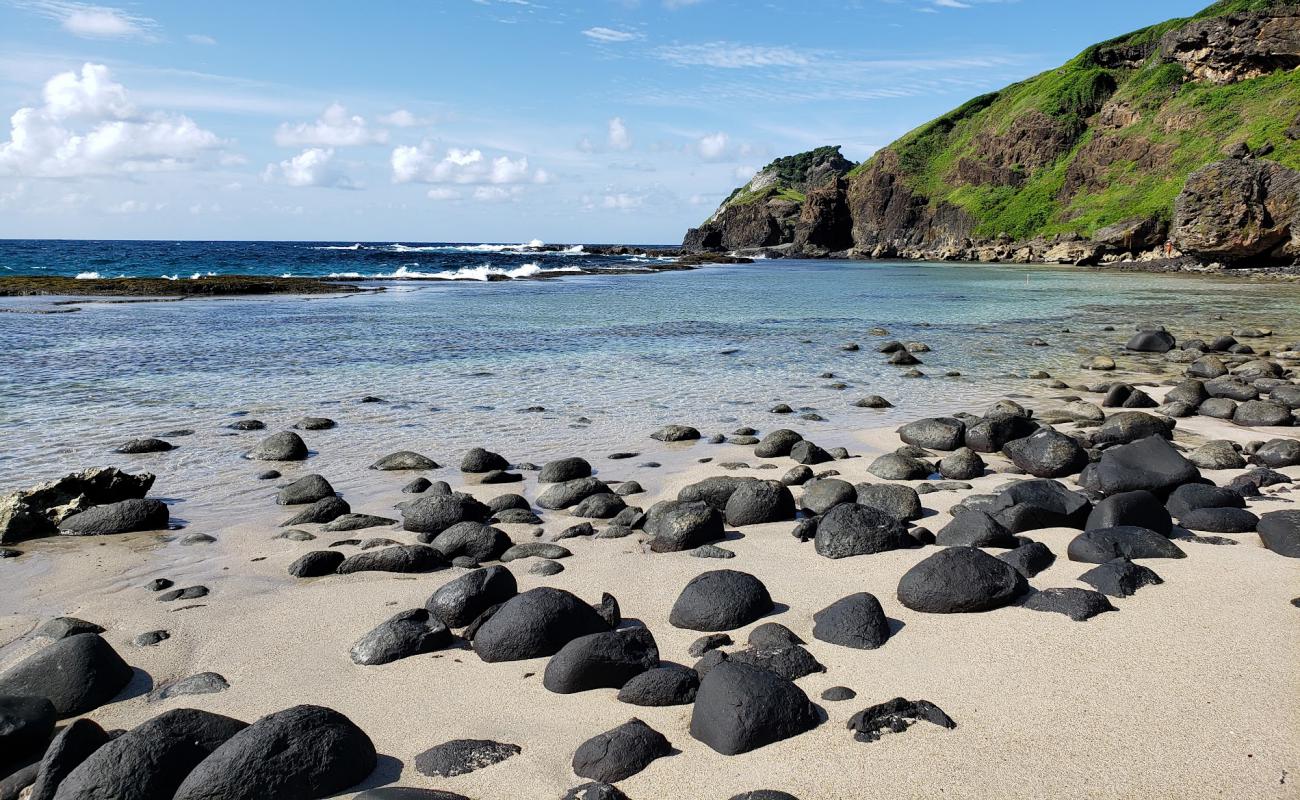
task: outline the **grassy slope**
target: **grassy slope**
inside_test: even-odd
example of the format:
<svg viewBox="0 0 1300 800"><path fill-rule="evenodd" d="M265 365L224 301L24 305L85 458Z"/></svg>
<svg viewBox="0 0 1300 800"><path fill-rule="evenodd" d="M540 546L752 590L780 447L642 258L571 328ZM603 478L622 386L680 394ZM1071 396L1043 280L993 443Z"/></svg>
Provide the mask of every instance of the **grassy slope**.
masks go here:
<svg viewBox="0 0 1300 800"><path fill-rule="evenodd" d="M946 201L962 207L978 221L977 233L987 237L1005 233L1017 239L1067 232L1088 234L1105 225L1136 216L1170 217L1175 199L1189 173L1220 157L1225 145L1243 141L1255 147L1269 141L1277 148L1271 158L1300 169L1300 144L1282 136L1300 106L1300 75L1283 72L1224 86L1185 82L1182 68L1150 59L1137 69L1107 69L1097 64L1096 53L1104 47L1153 43L1164 33L1190 21L1179 18L1089 48L1067 64L996 92L980 97L902 137L889 148L898 154L904 181L933 202ZM959 159L971 156L976 136L1006 132L1015 118L1036 109L1081 133L1072 150L1052 163L1033 171L1019 187L956 185L950 178ZM1142 137L1157 147L1166 145L1173 155L1154 170L1140 170L1132 161L1110 164L1102 190L1083 191L1063 200L1060 195L1070 163L1094 136ZM1125 102L1140 113L1138 121L1114 132L1088 128L1088 120L1108 98ZM1225 0L1198 13L1197 18L1281 5L1280 0ZM1172 119L1191 124L1166 125Z"/></svg>

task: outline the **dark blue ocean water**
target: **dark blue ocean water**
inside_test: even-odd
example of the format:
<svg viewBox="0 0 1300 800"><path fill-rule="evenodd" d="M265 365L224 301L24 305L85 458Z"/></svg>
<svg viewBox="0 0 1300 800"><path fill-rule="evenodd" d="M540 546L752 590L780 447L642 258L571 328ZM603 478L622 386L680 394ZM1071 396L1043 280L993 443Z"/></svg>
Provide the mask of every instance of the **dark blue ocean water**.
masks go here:
<svg viewBox="0 0 1300 800"><path fill-rule="evenodd" d="M545 271L564 271L647 268L659 260L654 257L595 255L576 247L547 245L538 241L520 244L385 242L261 242L0 240L0 275L45 275L87 278L162 277L177 279L215 275L295 276L391 279L412 278L488 280L490 276L519 278Z"/></svg>

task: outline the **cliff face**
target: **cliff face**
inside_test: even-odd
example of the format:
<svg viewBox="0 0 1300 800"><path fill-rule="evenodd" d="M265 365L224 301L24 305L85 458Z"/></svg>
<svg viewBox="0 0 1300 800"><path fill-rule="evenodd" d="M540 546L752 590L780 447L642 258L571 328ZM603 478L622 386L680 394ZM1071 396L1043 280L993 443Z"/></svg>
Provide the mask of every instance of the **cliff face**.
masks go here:
<svg viewBox="0 0 1300 800"><path fill-rule="evenodd" d="M1300 220L1296 215L1300 162L1300 4L1293 0L1223 0L1190 19L1172 20L1089 48L1064 66L973 100L902 137L859 166L849 163L833 146L775 161L729 198L707 222L689 232L683 246L696 250L766 249L786 255L1087 262L1177 253L1228 263L1288 260L1300 257Z"/></svg>

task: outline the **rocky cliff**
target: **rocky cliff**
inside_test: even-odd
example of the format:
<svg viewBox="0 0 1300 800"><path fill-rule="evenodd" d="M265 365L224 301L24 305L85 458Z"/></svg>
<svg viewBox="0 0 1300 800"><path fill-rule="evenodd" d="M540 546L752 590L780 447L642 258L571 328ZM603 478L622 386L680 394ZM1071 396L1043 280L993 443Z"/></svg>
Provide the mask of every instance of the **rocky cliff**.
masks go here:
<svg viewBox="0 0 1300 800"><path fill-rule="evenodd" d="M831 146L775 161L729 197L703 225L688 232L683 247L697 251L765 250L772 255L928 258L1082 263L1182 255L1225 264L1287 263L1300 259L1300 4L1296 0L1223 0L1191 18L1168 21L1088 48L1063 66L971 101L915 130L855 166Z"/></svg>

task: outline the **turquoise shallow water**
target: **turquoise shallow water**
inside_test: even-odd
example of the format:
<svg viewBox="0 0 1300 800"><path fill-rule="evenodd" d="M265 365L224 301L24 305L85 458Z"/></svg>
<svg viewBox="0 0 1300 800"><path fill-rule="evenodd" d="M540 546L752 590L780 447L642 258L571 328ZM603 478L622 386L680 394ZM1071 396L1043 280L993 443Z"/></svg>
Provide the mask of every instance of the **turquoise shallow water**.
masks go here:
<svg viewBox="0 0 1300 800"><path fill-rule="evenodd" d="M773 261L679 272L487 283L391 283L385 292L336 298L259 298L150 303L89 303L75 314L0 314L0 489L15 488L80 467L126 460L108 452L127 438L186 428L197 432L150 469L175 468L198 482L215 471L252 469L235 455L215 457L195 446L225 435L235 412L246 412L277 430L310 413L343 421L330 446L355 448L363 459L408 446L454 464L465 447L484 444L518 461L626 449L665 422L688 422L707 432L727 432L744 423L764 430L794 422L766 411L776 401L814 409L828 420L797 425L826 446L842 442L854 430L979 404L1029 385L1007 375L1069 371L1088 353L1114 350L1138 321L1162 322L1176 332L1218 333L1240 324L1284 326L1300 309L1295 287L1190 277L1100 273L1064 268L948 264ZM921 355L926 379L908 379L873 349L883 340L867 331L883 325L894 339L925 342L934 349ZM887 413L851 407L864 394L882 394L899 406ZM819 374L829 371L852 387L838 392ZM43 304L29 299L0 303L15 310ZM365 394L383 397L387 404L359 404ZM847 341L863 346L856 354L840 350ZM1031 337L1046 339L1050 347L1029 346Z"/></svg>

